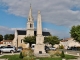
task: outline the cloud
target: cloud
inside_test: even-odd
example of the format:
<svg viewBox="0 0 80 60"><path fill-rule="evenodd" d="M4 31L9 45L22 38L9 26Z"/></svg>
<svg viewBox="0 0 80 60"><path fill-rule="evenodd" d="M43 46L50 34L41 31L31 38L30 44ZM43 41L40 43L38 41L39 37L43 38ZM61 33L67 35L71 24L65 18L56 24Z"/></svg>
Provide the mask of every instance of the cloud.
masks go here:
<svg viewBox="0 0 80 60"><path fill-rule="evenodd" d="M10 28L2 26L0 26L0 34L4 35L7 34L14 34L14 30Z"/></svg>
<svg viewBox="0 0 80 60"><path fill-rule="evenodd" d="M11 13L9 14L13 14L17 16L26 17L27 19L30 6L30 2L32 5L33 14L35 21L37 17L37 11L40 10L41 11L42 19L43 21L55 24L56 25L63 25L69 27L73 26L74 25L80 24L79 21L80 23L80 10L76 10L77 11L72 10L73 7L75 9L74 6L80 9L80 2L79 4L80 0L2 0L0 1L4 7L5 5L7 8L6 12Z"/></svg>
<svg viewBox="0 0 80 60"><path fill-rule="evenodd" d="M9 28L4 26L0 26L0 34L4 35L7 34L14 34L16 29L17 31L18 29L21 30L25 30L25 28Z"/></svg>
<svg viewBox="0 0 80 60"><path fill-rule="evenodd" d="M43 21L47 22L52 23L59 26L65 26L69 28L74 25L76 25L80 24L80 0L0 0L0 6L6 7L8 8L4 11L10 14L12 14L18 16L24 17L27 18L28 16L30 6L30 2L32 6L32 9L34 20L37 20L37 13L39 9L41 12L42 17L42 21ZM68 32L66 31L53 30L45 28L42 30L47 31L49 31L53 34L51 35L56 35L62 38L63 37L69 37L69 30ZM0 34L1 33L3 33L1 31L4 31L3 35L4 34L10 32L8 33L12 32L11 33L16 29L14 28L9 28L3 27L5 28L1 27L0 28L5 29L3 30L0 29ZM77 10L74 10L75 9Z"/></svg>
<svg viewBox="0 0 80 60"><path fill-rule="evenodd" d="M69 31L64 31L66 30L60 31L62 30L57 30L53 29L55 30L51 29L44 28L43 31L46 31L51 33L51 35L56 36L58 36L60 39L65 38L69 38L70 36L70 35Z"/></svg>

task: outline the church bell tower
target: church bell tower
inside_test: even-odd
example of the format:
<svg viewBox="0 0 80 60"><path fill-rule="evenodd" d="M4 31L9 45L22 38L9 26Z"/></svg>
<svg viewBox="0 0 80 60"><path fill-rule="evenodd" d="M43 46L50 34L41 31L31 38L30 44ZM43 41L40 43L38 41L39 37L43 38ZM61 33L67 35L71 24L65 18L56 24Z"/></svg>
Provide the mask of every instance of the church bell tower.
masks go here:
<svg viewBox="0 0 80 60"><path fill-rule="evenodd" d="M26 36L34 36L34 23L32 13L32 8L30 4L30 9L28 18L27 27Z"/></svg>

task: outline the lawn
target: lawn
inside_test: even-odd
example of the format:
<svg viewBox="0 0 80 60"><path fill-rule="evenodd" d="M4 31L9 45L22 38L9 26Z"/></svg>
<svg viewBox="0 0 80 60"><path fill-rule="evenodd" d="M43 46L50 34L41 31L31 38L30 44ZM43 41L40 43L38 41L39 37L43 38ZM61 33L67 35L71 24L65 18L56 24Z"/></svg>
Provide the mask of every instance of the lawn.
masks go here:
<svg viewBox="0 0 80 60"><path fill-rule="evenodd" d="M20 59L19 56L20 55L7 55L0 57L1 58L8 58L9 60L28 60L26 59ZM32 60L35 60L37 59L42 60L62 60L62 58L58 57L54 57L56 58L36 58ZM69 59L73 59L78 57L70 55L65 55L65 58L68 60Z"/></svg>

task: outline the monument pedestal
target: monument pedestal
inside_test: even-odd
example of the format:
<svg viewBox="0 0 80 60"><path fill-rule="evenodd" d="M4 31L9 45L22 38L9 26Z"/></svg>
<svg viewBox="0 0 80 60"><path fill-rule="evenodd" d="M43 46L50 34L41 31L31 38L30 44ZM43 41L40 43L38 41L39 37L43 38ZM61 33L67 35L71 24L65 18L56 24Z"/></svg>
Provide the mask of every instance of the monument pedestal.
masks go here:
<svg viewBox="0 0 80 60"><path fill-rule="evenodd" d="M45 54L46 52L45 51L45 47L44 46L46 45L42 44L37 44L35 45L34 54Z"/></svg>
<svg viewBox="0 0 80 60"><path fill-rule="evenodd" d="M43 36L36 36L36 46L35 44L34 54L45 54L46 53L45 50L45 44L43 44L44 38Z"/></svg>
<svg viewBox="0 0 80 60"><path fill-rule="evenodd" d="M50 57L50 55L46 53L45 48L45 44L43 43L44 41L44 36L37 36L36 39L36 43L34 51L34 56L39 57Z"/></svg>

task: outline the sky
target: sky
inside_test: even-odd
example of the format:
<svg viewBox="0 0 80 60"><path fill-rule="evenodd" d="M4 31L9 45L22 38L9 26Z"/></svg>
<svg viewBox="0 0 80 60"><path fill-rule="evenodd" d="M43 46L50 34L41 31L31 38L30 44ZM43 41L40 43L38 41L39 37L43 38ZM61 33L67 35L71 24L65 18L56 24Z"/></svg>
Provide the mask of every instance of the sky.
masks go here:
<svg viewBox="0 0 80 60"><path fill-rule="evenodd" d="M0 0L0 34L4 35L6 34L10 34L15 32L15 29L26 29L27 27L27 23L28 13L29 15L30 3L32 7L32 14L34 19L34 23L35 29L37 24L37 22L36 24L38 11L39 9L41 12L42 19L42 23L43 31L47 31L51 33L54 36L58 36L60 38L68 38L70 37L70 33L69 33L72 26L75 25L79 25L80 23L80 0Z"/></svg>

